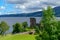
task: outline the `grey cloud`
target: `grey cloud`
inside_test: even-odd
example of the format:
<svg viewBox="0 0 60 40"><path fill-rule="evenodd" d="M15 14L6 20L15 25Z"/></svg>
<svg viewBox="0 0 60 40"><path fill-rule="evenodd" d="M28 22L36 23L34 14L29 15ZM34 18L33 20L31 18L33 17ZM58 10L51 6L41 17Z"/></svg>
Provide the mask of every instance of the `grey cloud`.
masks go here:
<svg viewBox="0 0 60 40"><path fill-rule="evenodd" d="M14 8L18 9L18 11L27 12L32 12L40 10L44 7L47 7L48 5L53 6L60 6L60 2L59 4L60 0L5 0L9 3L12 4L16 4L17 8L16 7ZM19 5L18 6L18 4L19 4ZM19 10L19 9L20 9L21 10Z"/></svg>
<svg viewBox="0 0 60 40"><path fill-rule="evenodd" d="M6 0L7 3L14 4L23 4L27 2L26 0Z"/></svg>

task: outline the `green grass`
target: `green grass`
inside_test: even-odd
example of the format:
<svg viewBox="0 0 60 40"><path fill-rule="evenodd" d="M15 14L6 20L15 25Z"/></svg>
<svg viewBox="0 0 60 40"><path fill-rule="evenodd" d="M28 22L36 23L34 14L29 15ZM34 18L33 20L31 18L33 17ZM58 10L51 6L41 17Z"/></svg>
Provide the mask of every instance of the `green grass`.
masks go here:
<svg viewBox="0 0 60 40"><path fill-rule="evenodd" d="M4 36L0 36L0 40L35 40L35 35L31 35L25 34L24 35L20 34L16 34L14 35L10 35Z"/></svg>

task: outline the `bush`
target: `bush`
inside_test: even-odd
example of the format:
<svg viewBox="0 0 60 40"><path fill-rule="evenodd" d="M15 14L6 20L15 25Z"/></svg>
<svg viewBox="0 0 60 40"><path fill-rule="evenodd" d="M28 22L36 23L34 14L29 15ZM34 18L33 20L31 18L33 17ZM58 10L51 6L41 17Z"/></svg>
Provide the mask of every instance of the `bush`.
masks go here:
<svg viewBox="0 0 60 40"><path fill-rule="evenodd" d="M18 23L14 24L13 27L13 33L12 31L13 34L16 33L28 31L28 26L27 22L23 22L22 24Z"/></svg>
<svg viewBox="0 0 60 40"><path fill-rule="evenodd" d="M49 40L49 36L47 32L45 31L42 32L38 35L36 39L39 40Z"/></svg>

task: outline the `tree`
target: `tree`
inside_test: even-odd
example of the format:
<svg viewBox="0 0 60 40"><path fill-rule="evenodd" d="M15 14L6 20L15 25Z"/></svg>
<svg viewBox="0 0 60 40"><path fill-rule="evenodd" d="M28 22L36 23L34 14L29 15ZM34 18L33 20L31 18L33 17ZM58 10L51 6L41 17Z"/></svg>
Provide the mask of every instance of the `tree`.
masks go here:
<svg viewBox="0 0 60 40"><path fill-rule="evenodd" d="M12 31L13 35L15 33L19 33L21 31L19 29L20 25L21 24L17 23L13 25L13 33Z"/></svg>
<svg viewBox="0 0 60 40"><path fill-rule="evenodd" d="M20 32L24 32L25 29L24 28L22 24L21 23L19 28Z"/></svg>
<svg viewBox="0 0 60 40"><path fill-rule="evenodd" d="M24 28L27 28L28 26L27 22L23 22L22 24Z"/></svg>
<svg viewBox="0 0 60 40"><path fill-rule="evenodd" d="M0 25L0 34L2 34L3 35L9 28L8 24L6 22L2 21Z"/></svg>
<svg viewBox="0 0 60 40"><path fill-rule="evenodd" d="M28 28L28 23L27 22L23 22L22 24L24 31L29 31L27 30Z"/></svg>
<svg viewBox="0 0 60 40"><path fill-rule="evenodd" d="M24 29L23 28L22 24L18 23L17 23L13 25L13 33L12 31L13 34L21 32L23 32Z"/></svg>
<svg viewBox="0 0 60 40"><path fill-rule="evenodd" d="M43 26L47 32L48 31L50 33L57 30L57 28L58 24L54 15L55 14L53 10L49 5L47 9L48 10L43 10L43 16L42 20Z"/></svg>
<svg viewBox="0 0 60 40"><path fill-rule="evenodd" d="M58 21L58 27L57 30L58 28L57 34L58 32L58 39L60 40L60 21Z"/></svg>
<svg viewBox="0 0 60 40"><path fill-rule="evenodd" d="M58 26L58 23L57 22L54 14L55 14L54 10L50 6L47 7L47 10L43 9L43 16L42 15L41 26L40 26L40 29L42 28L42 30L40 30L41 32L39 33L39 38L41 38L39 40L41 39L41 40L58 40L58 38L57 38L57 34L56 34L57 33L57 26ZM39 30L38 31L39 31ZM45 36L44 35L45 35Z"/></svg>

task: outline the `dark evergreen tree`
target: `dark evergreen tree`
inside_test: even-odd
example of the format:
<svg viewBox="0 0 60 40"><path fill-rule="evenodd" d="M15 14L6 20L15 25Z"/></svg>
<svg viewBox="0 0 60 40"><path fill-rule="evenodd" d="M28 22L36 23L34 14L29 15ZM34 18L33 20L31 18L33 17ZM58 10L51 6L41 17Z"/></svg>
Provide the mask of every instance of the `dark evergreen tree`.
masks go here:
<svg viewBox="0 0 60 40"><path fill-rule="evenodd" d="M21 31L19 29L20 25L21 24L17 23L13 25L13 33L12 31L13 35L15 33L19 33Z"/></svg>
<svg viewBox="0 0 60 40"><path fill-rule="evenodd" d="M28 23L27 22L23 22L22 24L24 28L27 28L28 27Z"/></svg>
<svg viewBox="0 0 60 40"><path fill-rule="evenodd" d="M17 23L13 25L13 33L12 31L13 34L21 32L24 32L24 28L22 24L18 23Z"/></svg>

